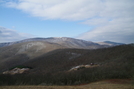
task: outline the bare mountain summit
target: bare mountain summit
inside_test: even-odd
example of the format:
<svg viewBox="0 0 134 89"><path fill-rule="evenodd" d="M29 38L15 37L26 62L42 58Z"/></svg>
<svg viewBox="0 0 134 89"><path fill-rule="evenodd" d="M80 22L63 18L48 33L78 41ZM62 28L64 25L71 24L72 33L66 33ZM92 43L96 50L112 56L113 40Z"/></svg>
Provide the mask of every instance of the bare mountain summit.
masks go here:
<svg viewBox="0 0 134 89"><path fill-rule="evenodd" d="M63 37L51 37L49 38L35 38L27 39L15 42L1 43L0 42L0 47L9 46L15 44L26 42L30 42L35 41L33 42L38 41L40 41L52 43L58 44L64 46L68 48L86 48L86 50L89 46L90 50L92 47L93 49L96 48L100 47L100 45L96 43L89 41L87 41L78 39Z"/></svg>

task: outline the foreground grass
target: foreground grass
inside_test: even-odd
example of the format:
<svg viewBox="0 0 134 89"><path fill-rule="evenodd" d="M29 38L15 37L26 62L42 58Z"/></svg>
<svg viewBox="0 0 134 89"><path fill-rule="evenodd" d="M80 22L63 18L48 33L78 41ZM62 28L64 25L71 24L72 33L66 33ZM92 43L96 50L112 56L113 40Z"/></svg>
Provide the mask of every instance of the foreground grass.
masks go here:
<svg viewBox="0 0 134 89"><path fill-rule="evenodd" d="M0 86L0 89L134 89L134 85L130 84L119 84L115 83L117 84L113 83L111 83L104 81L100 81L102 82L97 82L89 84L82 85L72 86Z"/></svg>

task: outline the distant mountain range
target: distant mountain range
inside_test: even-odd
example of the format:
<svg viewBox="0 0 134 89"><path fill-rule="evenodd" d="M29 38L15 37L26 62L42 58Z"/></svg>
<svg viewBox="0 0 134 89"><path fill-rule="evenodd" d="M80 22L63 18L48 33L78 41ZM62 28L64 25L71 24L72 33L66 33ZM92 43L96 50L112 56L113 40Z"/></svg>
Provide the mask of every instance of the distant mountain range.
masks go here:
<svg viewBox="0 0 134 89"><path fill-rule="evenodd" d="M112 46L123 45L125 43L120 43L108 41L103 41L105 42L97 42L98 44L103 45Z"/></svg>
<svg viewBox="0 0 134 89"><path fill-rule="evenodd" d="M82 40L78 39L63 37L60 38L56 37L53 37L49 38L35 38L27 39L15 42L1 43L0 44L0 70L3 70L3 68L9 68L13 66L18 65L32 59L40 56L49 52L60 49L93 49L104 48L118 45L122 45L121 44L112 42L103 42L103 44L101 43L97 43L89 41Z"/></svg>
<svg viewBox="0 0 134 89"><path fill-rule="evenodd" d="M19 41L13 42L0 43L0 47L10 46L10 45L26 42L30 42L35 41L33 42L38 41L42 41L51 43L55 43L69 48L89 48L94 49L103 47L112 46L121 45L124 43L118 43L109 41L99 42L95 43L95 42L88 41L77 39L65 37L51 37L49 38L32 38Z"/></svg>

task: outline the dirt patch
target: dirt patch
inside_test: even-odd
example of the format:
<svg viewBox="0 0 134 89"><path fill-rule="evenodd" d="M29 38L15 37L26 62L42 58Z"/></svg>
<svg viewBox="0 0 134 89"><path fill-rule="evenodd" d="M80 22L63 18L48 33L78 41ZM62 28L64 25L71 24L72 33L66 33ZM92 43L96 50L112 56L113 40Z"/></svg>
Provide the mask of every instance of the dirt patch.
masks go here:
<svg viewBox="0 0 134 89"><path fill-rule="evenodd" d="M111 80L106 80L106 82L116 84L129 84L133 81L130 79L109 79Z"/></svg>

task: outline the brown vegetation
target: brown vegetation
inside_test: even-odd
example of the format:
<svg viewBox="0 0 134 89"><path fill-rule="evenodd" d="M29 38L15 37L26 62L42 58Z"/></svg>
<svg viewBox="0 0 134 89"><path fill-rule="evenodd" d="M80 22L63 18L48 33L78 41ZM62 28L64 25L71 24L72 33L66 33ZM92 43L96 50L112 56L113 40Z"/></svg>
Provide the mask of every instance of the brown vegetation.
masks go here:
<svg viewBox="0 0 134 89"><path fill-rule="evenodd" d="M82 85L77 86L79 85L76 86L0 86L0 89L134 89L134 86L129 83L130 84L126 83L128 84L120 84L116 83L118 84L113 83L115 84L107 82L110 80L106 80L106 81L95 82L93 83ZM127 80L119 79L115 79L121 81L125 81Z"/></svg>
<svg viewBox="0 0 134 89"><path fill-rule="evenodd" d="M28 73L24 74L10 75L0 75L0 85L72 85L85 84L101 80L110 79L133 79L134 77L134 64L133 66L134 60L134 47L130 45L121 45L123 46L119 46L108 48L92 50L76 49L70 49L56 50L43 55L21 64L21 65L26 66L32 67L34 69L31 69ZM85 65L89 64L92 63L99 64L100 66L89 68L84 68L77 71L75 71L67 72L67 71L76 66L81 65ZM73 57L75 56L71 53L80 54L82 55L75 57Z"/></svg>

